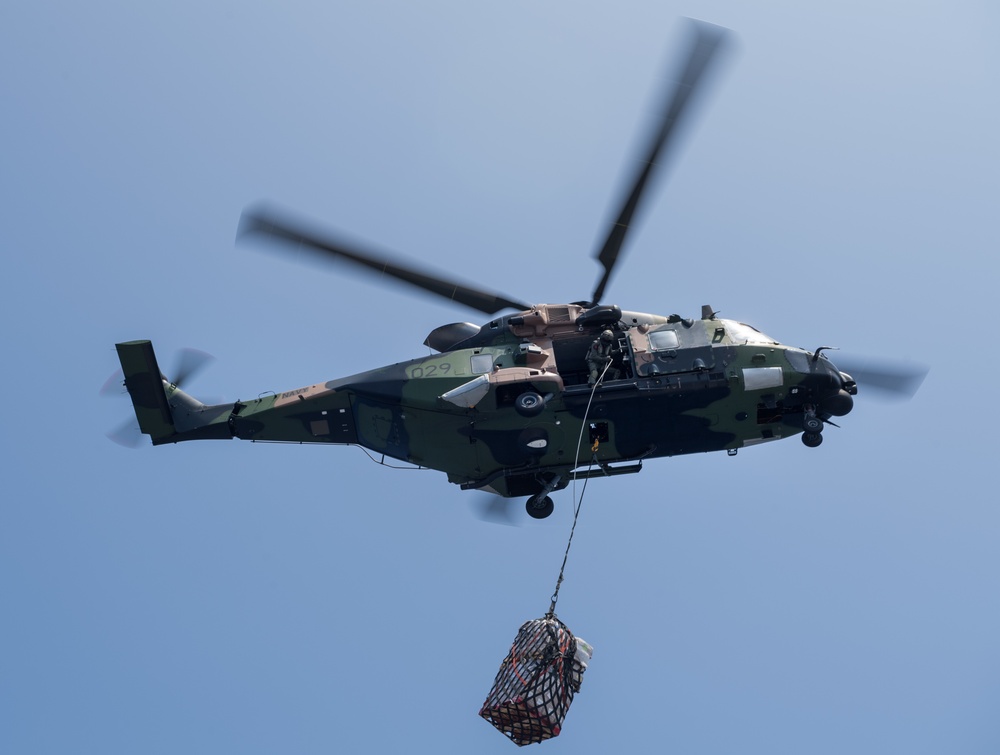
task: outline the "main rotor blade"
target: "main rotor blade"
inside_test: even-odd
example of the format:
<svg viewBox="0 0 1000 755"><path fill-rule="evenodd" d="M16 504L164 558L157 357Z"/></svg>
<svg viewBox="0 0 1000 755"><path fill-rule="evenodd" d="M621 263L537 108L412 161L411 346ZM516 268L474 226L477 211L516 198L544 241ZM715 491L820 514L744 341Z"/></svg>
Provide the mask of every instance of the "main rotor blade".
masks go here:
<svg viewBox="0 0 1000 755"><path fill-rule="evenodd" d="M481 492L474 502L474 514L481 520L493 524L498 524L506 526L520 526L521 523L516 516L513 508L516 504L512 501L489 493Z"/></svg>
<svg viewBox="0 0 1000 755"><path fill-rule="evenodd" d="M336 259L347 261L365 270L391 277L415 287L491 315L503 309L527 310L532 306L497 293L480 289L448 279L436 273L424 272L382 253L364 250L354 244L335 239L328 231L317 231L306 228L302 222L283 215L272 209L255 208L245 210L241 218L238 237L258 236L283 242L311 252L327 262Z"/></svg>
<svg viewBox="0 0 1000 755"><path fill-rule="evenodd" d="M892 395L902 398L910 398L917 392L930 369L925 366L913 363L896 362L838 355L833 358L837 368L851 375L862 389L874 389L884 395Z"/></svg>
<svg viewBox="0 0 1000 755"><path fill-rule="evenodd" d="M681 75L664 101L664 107L651 140L644 152L637 173L629 185L631 189L625 197L620 210L601 249L595 256L606 270L597 285L591 298L591 304L599 304L618 258L635 213L639 205L646 185L657 170L662 171L665 160L665 151L676 126L681 119L711 62L716 56L727 33L727 29L698 21L691 20L690 49L686 56Z"/></svg>

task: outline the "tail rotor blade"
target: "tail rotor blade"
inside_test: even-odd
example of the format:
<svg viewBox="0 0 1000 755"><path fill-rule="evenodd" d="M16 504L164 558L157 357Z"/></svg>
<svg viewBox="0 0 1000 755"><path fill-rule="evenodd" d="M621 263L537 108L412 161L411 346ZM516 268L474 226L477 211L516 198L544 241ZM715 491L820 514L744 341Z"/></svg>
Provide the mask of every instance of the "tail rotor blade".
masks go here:
<svg viewBox="0 0 1000 755"><path fill-rule="evenodd" d="M110 440L121 446L134 449L138 447L142 442L142 434L135 418L128 420L117 428L107 433L106 437Z"/></svg>
<svg viewBox="0 0 1000 755"><path fill-rule="evenodd" d="M122 370L118 369L108 378L99 390L98 395L104 397L117 395L127 393L124 384L124 374Z"/></svg>
<svg viewBox="0 0 1000 755"><path fill-rule="evenodd" d="M188 381L216 358L205 352L191 348L184 348L179 351L174 374L172 378L174 385L180 386Z"/></svg>

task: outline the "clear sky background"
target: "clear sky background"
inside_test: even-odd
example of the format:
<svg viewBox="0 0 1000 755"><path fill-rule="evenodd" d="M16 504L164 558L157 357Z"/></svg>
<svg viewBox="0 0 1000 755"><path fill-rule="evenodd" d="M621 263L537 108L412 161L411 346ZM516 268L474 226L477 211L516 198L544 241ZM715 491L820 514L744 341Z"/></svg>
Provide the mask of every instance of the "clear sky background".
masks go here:
<svg viewBox="0 0 1000 755"><path fill-rule="evenodd" d="M382 469L357 449L213 441L127 451L104 437L132 413L127 396L97 396L117 365L114 342L150 337L166 371L185 345L218 357L188 388L202 398L253 398L421 355L432 327L482 315L268 255L233 241L241 209L266 198L371 242L528 301L568 302L589 296L600 271L591 255L682 40L682 15L732 28L734 43L631 239L605 300L639 312L698 314L703 303L787 343L926 363L932 372L911 402L879 402L869 392L817 450L792 439L739 452L651 461L641 474L589 485L559 604L558 615L596 650L560 738L537 746L550 753L983 754L1000 752L1000 502L997 493L997 220L1000 209L1000 13L993 2L942 0L871 2L613 2L127 3L9 2L0 12L0 290L5 398L0 435L0 751L7 753L511 753L513 745L476 715L520 623L547 610L570 524L571 493L558 493L553 518L515 528L486 524L473 515L475 499L434 472Z"/></svg>

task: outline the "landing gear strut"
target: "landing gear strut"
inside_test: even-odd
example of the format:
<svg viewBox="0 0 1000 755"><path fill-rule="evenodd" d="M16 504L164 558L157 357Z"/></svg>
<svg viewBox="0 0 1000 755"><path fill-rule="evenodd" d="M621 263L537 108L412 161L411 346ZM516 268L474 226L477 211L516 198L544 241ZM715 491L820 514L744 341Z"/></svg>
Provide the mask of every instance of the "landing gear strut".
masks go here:
<svg viewBox="0 0 1000 755"><path fill-rule="evenodd" d="M554 475L544 486L540 491L530 497L526 503L526 511L532 518L539 519L543 519L551 515L554 509L554 505L552 500L548 494L557 487L561 479L561 475Z"/></svg>

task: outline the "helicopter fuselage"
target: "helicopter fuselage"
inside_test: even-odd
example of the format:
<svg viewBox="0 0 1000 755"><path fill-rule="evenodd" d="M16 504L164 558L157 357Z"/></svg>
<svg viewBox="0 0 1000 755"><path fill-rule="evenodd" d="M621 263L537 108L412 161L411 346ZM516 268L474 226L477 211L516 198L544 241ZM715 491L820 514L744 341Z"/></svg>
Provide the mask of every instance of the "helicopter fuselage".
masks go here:
<svg viewBox="0 0 1000 755"><path fill-rule="evenodd" d="M229 405L204 406L163 379L175 431L153 439L154 444L209 438L236 438L257 441L359 445L386 457L445 472L452 483L508 496L531 496L563 488L575 477L613 475L639 471L645 459L724 450L734 455L739 449L802 433L818 437L824 420L850 412L855 384L822 354L782 345L743 323L718 318L705 306L701 320L573 305L542 305L477 326L461 322L434 330L425 342L441 352L314 385ZM588 349L608 329L614 335L614 358L599 384L589 384ZM127 385L143 382L122 358Z"/></svg>

